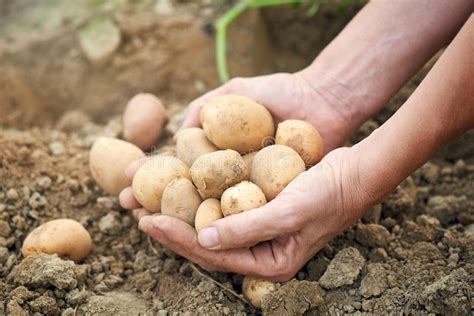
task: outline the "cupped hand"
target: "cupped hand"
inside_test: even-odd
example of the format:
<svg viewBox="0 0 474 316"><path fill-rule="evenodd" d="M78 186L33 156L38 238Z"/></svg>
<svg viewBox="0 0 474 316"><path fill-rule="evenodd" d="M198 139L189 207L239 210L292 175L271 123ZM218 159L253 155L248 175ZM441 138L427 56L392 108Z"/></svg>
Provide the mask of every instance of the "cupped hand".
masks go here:
<svg viewBox="0 0 474 316"><path fill-rule="evenodd" d="M372 201L359 184L358 173L358 154L353 148L340 148L330 153L317 165L299 175L273 200L262 207L218 220L200 231L199 236L193 227L180 220L168 216L150 213L143 209L135 209L134 214L139 220L139 228L166 247L196 263L208 271L234 272L277 281L284 281L294 276L309 259L330 240L339 234L359 218ZM123 191L120 202L129 206L138 206L130 192ZM129 171L129 176L133 176L134 166Z"/></svg>

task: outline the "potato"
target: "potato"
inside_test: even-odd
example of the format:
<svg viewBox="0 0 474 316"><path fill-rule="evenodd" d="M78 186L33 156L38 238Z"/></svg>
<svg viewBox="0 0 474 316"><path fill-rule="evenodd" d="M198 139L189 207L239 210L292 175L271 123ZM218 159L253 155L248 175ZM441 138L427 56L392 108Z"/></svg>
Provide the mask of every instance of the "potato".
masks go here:
<svg viewBox="0 0 474 316"><path fill-rule="evenodd" d="M213 222L223 217L220 201L214 198L210 198L203 201L198 208L195 218L195 227L198 232L203 228L209 226Z"/></svg>
<svg viewBox="0 0 474 316"><path fill-rule="evenodd" d="M25 239L21 250L24 257L40 253L55 254L65 259L69 259L78 262L87 256L91 250L92 246L92 240L87 230L77 221L69 219L57 219L45 223L34 229Z"/></svg>
<svg viewBox="0 0 474 316"><path fill-rule="evenodd" d="M166 155L160 155L152 158L140 167L133 178L132 187L133 192L138 202L149 211L156 213L161 211L161 202L164 189L173 179L180 177L190 179L189 173L189 169L184 162L175 157Z"/></svg>
<svg viewBox="0 0 474 316"><path fill-rule="evenodd" d="M203 108L201 112L201 123L208 139L219 148L224 149L232 149L242 153L246 153L260 149L266 141L274 136L274 126L272 116L264 106L246 97L234 95L221 95L210 100Z"/></svg>
<svg viewBox="0 0 474 316"><path fill-rule="evenodd" d="M278 124L275 140L276 144L285 145L290 147L296 151L302 158L307 167L313 166L320 161L323 155L323 143L319 133L310 123L300 120L286 120Z"/></svg>
<svg viewBox="0 0 474 316"><path fill-rule="evenodd" d="M260 188L252 182L244 181L231 187L224 191L221 198L221 207L223 215L226 216L236 214L263 206L267 202L264 194Z"/></svg>
<svg viewBox="0 0 474 316"><path fill-rule="evenodd" d="M277 287L273 282L246 276L243 281L242 287L242 291L244 295L251 303L255 307L259 309L261 308L262 301L264 296L272 292L276 291Z"/></svg>
<svg viewBox="0 0 474 316"><path fill-rule="evenodd" d="M194 225L195 218L197 209L201 203L201 198L197 190L189 179L185 178L176 178L170 182L164 189L161 204L161 213L164 215L171 216L182 220L192 226Z"/></svg>
<svg viewBox="0 0 474 316"><path fill-rule="evenodd" d="M131 184L131 181L127 179L124 172L126 167L132 162L141 158L145 157L145 155L141 149L132 144L115 138L101 137L96 140L91 149L89 155L89 166L92 176L100 187L105 191L111 194L117 195L125 188Z"/></svg>
<svg viewBox="0 0 474 316"><path fill-rule="evenodd" d="M249 180L250 172L253 159L257 152L258 151L253 151L255 152L252 152L242 155L242 157L246 165L247 173L244 179L247 180Z"/></svg>
<svg viewBox="0 0 474 316"><path fill-rule="evenodd" d="M123 115L123 133L126 140L136 145L142 149L147 150L157 143L162 132L163 127L168 120L166 112L166 109L160 99L152 94L146 93L141 93L136 95L128 102Z"/></svg>
<svg viewBox="0 0 474 316"><path fill-rule="evenodd" d="M225 189L243 180L247 173L246 166L242 158L239 153L233 150L220 150L218 151L206 154L198 158L193 164L190 169L191 177L199 192L203 198L218 198L221 196Z"/></svg>
<svg viewBox="0 0 474 316"><path fill-rule="evenodd" d="M187 164L189 167L193 164L196 159L205 154L219 150L207 139L207 138L203 130L199 128L186 128L179 132L177 138L177 157Z"/></svg>
<svg viewBox="0 0 474 316"><path fill-rule="evenodd" d="M271 145L260 150L253 159L250 174L250 180L263 190L268 202L274 198L299 174L305 170L305 163L295 150L285 145Z"/></svg>

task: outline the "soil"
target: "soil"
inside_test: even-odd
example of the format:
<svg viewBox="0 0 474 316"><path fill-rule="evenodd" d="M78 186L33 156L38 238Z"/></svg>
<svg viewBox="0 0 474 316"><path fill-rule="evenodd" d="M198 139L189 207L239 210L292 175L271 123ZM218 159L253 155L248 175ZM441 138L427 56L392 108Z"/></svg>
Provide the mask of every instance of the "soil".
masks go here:
<svg viewBox="0 0 474 316"><path fill-rule="evenodd" d="M172 4L172 15L158 5L149 10L147 5L106 8L122 33L121 44L105 64L95 64L86 58L77 41L77 34L92 8L81 16L63 17L56 26L53 22L30 29L17 26L15 22L44 9L34 1L21 0L14 4L0 1L0 28L5 27L7 34L0 33L0 315L139 315L192 315L196 314L227 315L260 314L240 296L242 279L240 275L205 272L157 244L140 232L130 212L120 208L116 197L109 196L97 187L88 170L88 151L94 140L103 135L121 137L120 113L128 99L140 91L152 92L164 99L171 119L160 145L170 143L170 136L184 116L185 105L193 98L218 84L214 63L212 31L208 24L226 7L214 7L211 2L157 1ZM368 211L364 218L322 249L291 281L278 285L277 291L265 297L262 312L267 315L404 314L427 314L468 315L473 311L474 254L474 136L471 132L449 146L407 179L381 204ZM230 46L236 49L230 57L231 71L234 75L250 76L274 71L292 71L309 62L315 54L314 47L321 48L358 9L352 6L343 13L325 6L314 18L305 17L305 9L271 9L247 14L233 28ZM39 255L23 258L20 253L22 243L28 233L40 224L55 218L72 218L82 223L93 237L93 252L79 264L51 255ZM408 83L375 118L366 123L352 139L353 144L366 137L389 117L415 89L434 62L435 58ZM313 46L307 44L311 34L320 34L318 39Z"/></svg>

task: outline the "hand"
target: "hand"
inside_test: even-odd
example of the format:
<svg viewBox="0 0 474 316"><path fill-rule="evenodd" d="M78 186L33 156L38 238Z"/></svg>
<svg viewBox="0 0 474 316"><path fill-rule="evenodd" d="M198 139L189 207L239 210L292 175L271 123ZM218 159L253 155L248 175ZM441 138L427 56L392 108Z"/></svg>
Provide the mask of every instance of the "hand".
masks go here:
<svg viewBox="0 0 474 316"><path fill-rule="evenodd" d="M322 247L359 218L371 203L370 197L358 185L358 153L349 148L341 148L330 153L317 165L299 175L273 200L262 207L215 221L211 226L201 230L198 236L194 228L182 221L165 215L151 214L143 209L138 209L133 212L139 220L139 228L164 246L198 264L208 271L234 272L277 281L285 281L294 276L305 263ZM130 168L128 173L131 177L134 168Z"/></svg>

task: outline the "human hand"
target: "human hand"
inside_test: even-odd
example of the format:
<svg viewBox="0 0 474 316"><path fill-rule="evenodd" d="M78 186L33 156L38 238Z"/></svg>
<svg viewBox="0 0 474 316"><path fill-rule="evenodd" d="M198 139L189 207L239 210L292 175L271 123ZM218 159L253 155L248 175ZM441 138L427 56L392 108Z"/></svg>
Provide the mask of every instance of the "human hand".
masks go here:
<svg viewBox="0 0 474 316"><path fill-rule="evenodd" d="M139 220L139 228L164 246L196 263L208 271L217 271L234 272L277 281L284 281L294 276L309 259L329 241L340 233L358 219L373 201L358 184L358 154L353 148L340 148L330 153L317 165L302 173L289 184L276 198L260 208L227 217L216 221L210 226L201 230L198 235L193 227L178 219L160 214L152 214L143 209L134 209L134 214ZM128 171L131 177L136 168L132 166ZM134 203L133 195L128 198Z"/></svg>

